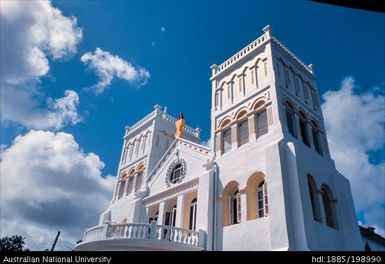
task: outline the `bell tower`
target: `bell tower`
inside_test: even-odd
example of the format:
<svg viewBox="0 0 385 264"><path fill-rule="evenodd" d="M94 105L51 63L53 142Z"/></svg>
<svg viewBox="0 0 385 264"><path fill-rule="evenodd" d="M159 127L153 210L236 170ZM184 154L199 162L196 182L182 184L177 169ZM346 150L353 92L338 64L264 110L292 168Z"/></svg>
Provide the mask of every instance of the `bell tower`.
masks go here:
<svg viewBox="0 0 385 264"><path fill-rule="evenodd" d="M347 179L336 170L334 163L330 156L313 66L306 65L273 36L270 26L265 26L263 35L258 38L221 64L211 66L212 97L211 124L212 153L219 169L217 176L217 187L218 199L216 227L217 233L217 250L349 250L361 248L360 237L349 183Z"/></svg>

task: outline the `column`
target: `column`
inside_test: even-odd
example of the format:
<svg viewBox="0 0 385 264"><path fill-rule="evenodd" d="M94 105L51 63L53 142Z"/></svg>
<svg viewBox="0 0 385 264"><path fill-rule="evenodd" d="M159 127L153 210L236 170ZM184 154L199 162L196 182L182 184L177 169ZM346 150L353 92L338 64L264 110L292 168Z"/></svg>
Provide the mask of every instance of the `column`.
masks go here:
<svg viewBox="0 0 385 264"><path fill-rule="evenodd" d="M306 129L307 133L310 146L311 149L315 150L313 139L312 131L311 127L307 122L306 127Z"/></svg>
<svg viewBox="0 0 385 264"><path fill-rule="evenodd" d="M128 176L125 180L125 181L124 196L128 196L128 192L127 194L128 190L129 180L130 180Z"/></svg>
<svg viewBox="0 0 385 264"><path fill-rule="evenodd" d="M178 227L183 228L183 221L185 208L184 207L185 195L183 194L181 195L179 195L177 199L177 207L176 220L175 227Z"/></svg>
<svg viewBox="0 0 385 264"><path fill-rule="evenodd" d="M222 137L222 132L218 132L217 134L216 132L215 139L215 151L217 156L220 156L222 153L221 149Z"/></svg>
<svg viewBox="0 0 385 264"><path fill-rule="evenodd" d="M121 183L119 180L116 190L115 195L115 201L119 199L119 195Z"/></svg>
<svg viewBox="0 0 385 264"><path fill-rule="evenodd" d="M232 144L231 148L233 149L237 149L238 147L238 125L237 123L231 126L231 138Z"/></svg>
<svg viewBox="0 0 385 264"><path fill-rule="evenodd" d="M219 111L223 110L222 109L223 95L223 88L220 88L219 91Z"/></svg>
<svg viewBox="0 0 385 264"><path fill-rule="evenodd" d="M162 225L164 224L164 220L166 207L166 201L164 201L159 204L159 210L157 223L158 225Z"/></svg>
<svg viewBox="0 0 385 264"><path fill-rule="evenodd" d="M256 141L256 127L255 120L255 116L254 114L248 117L249 134L249 139L250 143L252 141Z"/></svg>
<svg viewBox="0 0 385 264"><path fill-rule="evenodd" d="M119 181L115 188L112 199L113 202L117 200L117 194L119 186Z"/></svg>
<svg viewBox="0 0 385 264"><path fill-rule="evenodd" d="M300 125L299 116L296 114L294 114L294 130L296 135L298 139L298 140L302 141L302 136L300 130Z"/></svg>
<svg viewBox="0 0 385 264"><path fill-rule="evenodd" d="M152 207L145 207L145 218L146 220L144 221L148 222L150 212L151 208Z"/></svg>
<svg viewBox="0 0 385 264"><path fill-rule="evenodd" d="M316 189L315 192L317 196L318 204L316 201L316 207L317 205L319 210L315 210L318 211L319 215L320 222L324 223L326 222L325 215L324 206L322 196L322 191L320 189Z"/></svg>
<svg viewBox="0 0 385 264"><path fill-rule="evenodd" d="M241 223L245 223L247 220L247 200L246 189L242 189L241 191L240 189L241 197Z"/></svg>

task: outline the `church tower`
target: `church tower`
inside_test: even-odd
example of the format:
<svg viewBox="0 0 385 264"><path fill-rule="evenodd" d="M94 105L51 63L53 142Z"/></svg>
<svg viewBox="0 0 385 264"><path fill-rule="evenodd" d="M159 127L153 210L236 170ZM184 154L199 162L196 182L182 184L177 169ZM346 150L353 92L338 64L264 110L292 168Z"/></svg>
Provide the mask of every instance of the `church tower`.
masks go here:
<svg viewBox="0 0 385 264"><path fill-rule="evenodd" d="M362 246L349 183L347 179L336 170L334 163L330 156L325 127L317 90L316 79L312 65L306 65L276 39L272 36L271 29L268 25L263 29L265 33L220 65L212 65L212 78L211 138L213 142L211 151L218 167L216 192L218 197L216 224L216 250L359 250Z"/></svg>
<svg viewBox="0 0 385 264"><path fill-rule="evenodd" d="M179 121L167 113L167 108L155 105L152 112L130 127L126 125L124 135L120 161L118 167L117 177L118 178L109 208L99 218L99 226L107 222L124 224L131 223L140 223L146 221L146 212L144 211L143 200L147 195L146 182L148 175L159 161L175 140L175 124ZM184 137L192 142L200 143L200 129L185 125L181 128Z"/></svg>
<svg viewBox="0 0 385 264"><path fill-rule="evenodd" d="M200 130L187 126L181 113L177 119L167 114L167 109L156 105L153 111L135 124L125 128L115 190L110 204L105 212L101 214L98 225L85 230L83 241L77 245L75 250L157 250L230 251L309 250L320 251L339 250L344 251L363 250L363 245L356 217L349 181L337 171L330 155L325 127L313 67L302 62L272 35L271 29L268 25L261 36L221 64L211 66L212 98L210 148L200 143Z"/></svg>

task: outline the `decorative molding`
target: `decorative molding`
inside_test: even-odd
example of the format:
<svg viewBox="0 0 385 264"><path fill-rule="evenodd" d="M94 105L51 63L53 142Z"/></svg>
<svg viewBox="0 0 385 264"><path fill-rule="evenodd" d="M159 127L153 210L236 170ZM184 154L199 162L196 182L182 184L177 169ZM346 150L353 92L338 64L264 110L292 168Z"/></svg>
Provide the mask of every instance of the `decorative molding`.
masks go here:
<svg viewBox="0 0 385 264"><path fill-rule="evenodd" d="M149 197L143 199L145 206L146 207L150 207L154 205L160 204L160 203L171 199L181 195L187 193L198 190L199 182L199 178L197 177L187 182L177 185L171 189L166 190L162 192Z"/></svg>
<svg viewBox="0 0 385 264"><path fill-rule="evenodd" d="M175 159L169 167L166 174L165 181L167 187L169 187L172 185L178 184L179 182L183 181L183 180L187 173L187 165L186 161L182 158L179 158L177 154L177 159ZM170 181L172 174L177 165L181 165L180 175L178 178L177 182L174 182L174 183Z"/></svg>

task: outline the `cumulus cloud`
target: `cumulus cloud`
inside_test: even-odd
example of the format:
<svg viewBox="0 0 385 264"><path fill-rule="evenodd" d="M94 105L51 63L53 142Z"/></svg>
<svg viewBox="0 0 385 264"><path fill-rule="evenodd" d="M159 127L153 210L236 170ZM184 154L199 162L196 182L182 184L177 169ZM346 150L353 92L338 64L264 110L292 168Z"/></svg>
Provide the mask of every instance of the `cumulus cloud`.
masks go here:
<svg viewBox="0 0 385 264"><path fill-rule="evenodd" d="M337 169L350 180L357 213L364 218L362 223L378 227L377 231L382 232L385 228L385 202L384 198L385 188L385 161L383 155L377 163L370 163L370 157L373 153L384 149L385 139L385 97L375 90L363 92L358 89L352 77L348 77L343 80L341 87L338 91L328 91L323 96L324 102L322 106L331 154L335 161Z"/></svg>
<svg viewBox="0 0 385 264"><path fill-rule="evenodd" d="M53 116L63 116L63 107L52 104L51 111L38 109L46 102L53 101L59 104L64 100L47 98L39 87L41 80L50 70L49 60L63 60L76 53L76 46L82 38L82 29L76 26L77 22L75 17L67 17L49 1L1 1L0 16L0 71L1 119L31 127L30 123L34 123L33 127L39 127L38 121L47 118L50 124ZM66 98L74 98L74 92L66 92ZM70 112L64 115L73 117L74 113ZM48 126L42 123L42 129ZM36 116L37 120L31 121Z"/></svg>
<svg viewBox="0 0 385 264"><path fill-rule="evenodd" d="M54 99L47 97L45 107L39 107L31 94L24 91L12 89L11 88L2 94L1 103L2 104L1 111L1 117L3 122L17 122L30 129L50 129L57 130L62 128L67 125L71 124L73 125L78 123L82 120L77 111L77 107L79 103L79 98L77 93L72 90L66 90L64 97ZM20 108L14 105L15 103L22 105Z"/></svg>
<svg viewBox="0 0 385 264"><path fill-rule="evenodd" d="M95 94L99 94L109 87L113 78L116 77L127 81L136 87L140 87L146 84L151 74L144 68L139 66L134 66L129 62L123 59L116 55L110 53L99 48L96 48L94 52L90 52L86 53L81 57L81 61L90 69L94 70L99 79L98 83L89 88L95 92Z"/></svg>
<svg viewBox="0 0 385 264"><path fill-rule="evenodd" d="M85 153L79 146L72 135L62 132L56 133L38 130L32 130L25 135L17 137L10 146L3 151L0 165L1 177L1 236L20 234L26 237L27 245L30 249L41 250L46 248L48 239L53 239L57 231L61 229L61 239L73 244L81 238L85 229L97 223L98 215L106 208L111 197L114 183L114 178L110 176L102 178L101 171L105 165L95 153Z"/></svg>

